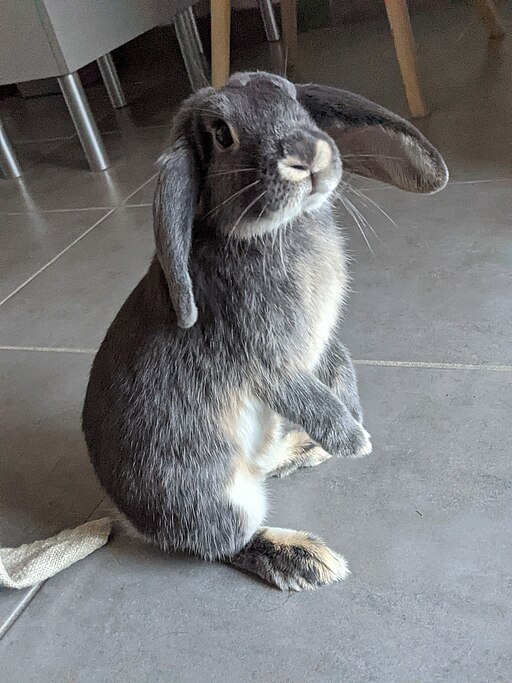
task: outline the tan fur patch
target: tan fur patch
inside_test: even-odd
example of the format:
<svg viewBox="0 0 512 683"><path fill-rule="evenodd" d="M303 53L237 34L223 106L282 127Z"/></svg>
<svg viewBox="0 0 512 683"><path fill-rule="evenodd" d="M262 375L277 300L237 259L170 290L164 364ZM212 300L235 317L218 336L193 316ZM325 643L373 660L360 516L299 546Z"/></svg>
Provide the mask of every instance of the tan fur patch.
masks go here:
<svg viewBox="0 0 512 683"><path fill-rule="evenodd" d="M255 461L257 455L268 448L272 435L272 426L269 422L272 415L272 411L256 400L249 396L247 392L242 391L232 391L226 398L223 409L219 416L219 424L223 433L234 448L235 452L248 461Z"/></svg>
<svg viewBox="0 0 512 683"><path fill-rule="evenodd" d="M350 572L343 557L328 548L322 540L306 532L273 527L264 527L258 530L259 535L275 545L278 553L280 548L284 551L291 548L299 548L305 551L310 557L304 560L317 575L319 584L326 584L345 579ZM316 587L300 581L301 588L311 588Z"/></svg>
<svg viewBox="0 0 512 683"><path fill-rule="evenodd" d="M286 433L281 442L279 450L278 457L269 462L268 471L269 476L277 477L281 478L290 474L298 469L313 467L322 463L331 458L330 454L313 442L307 433L297 430L293 430Z"/></svg>
<svg viewBox="0 0 512 683"><path fill-rule="evenodd" d="M233 454L225 492L226 498L233 506L244 514L247 522L247 541L264 519L267 509L264 482L267 469L265 465L266 461L279 442L279 418L271 410L242 389L226 396L223 409L218 418L220 429L232 448Z"/></svg>
<svg viewBox="0 0 512 683"><path fill-rule="evenodd" d="M315 153L315 157L311 169L313 173L316 173L326 169L330 165L332 158L332 151L330 146L327 141L323 140L318 140L316 144Z"/></svg>
<svg viewBox="0 0 512 683"><path fill-rule="evenodd" d="M254 472L259 471L264 474L269 468L269 463L275 459L281 448L281 441L280 430L281 418L265 405L245 391L234 391L228 395L224 404L224 408L219 416L219 423L223 433L232 445L237 455L245 459Z"/></svg>
<svg viewBox="0 0 512 683"><path fill-rule="evenodd" d="M278 171L283 178L292 182L300 182L306 179L310 176L310 170L301 166L305 166L302 160L292 156L286 157L288 158L283 159L278 162Z"/></svg>
<svg viewBox="0 0 512 683"><path fill-rule="evenodd" d="M283 449L287 450L290 455L294 454L298 451L302 449L312 441L306 432L302 432L298 430L294 430L286 433L283 439Z"/></svg>
<svg viewBox="0 0 512 683"><path fill-rule="evenodd" d="M307 321L307 334L305 354L299 359L300 369L310 370L314 369L329 339L330 335L339 315L346 293L348 281L344 258L340 249L326 241L316 245L319 250L315 254L315 265L312 269L301 263L297 268L296 275L297 281L301 283L301 294L303 302L303 309L306 313Z"/></svg>

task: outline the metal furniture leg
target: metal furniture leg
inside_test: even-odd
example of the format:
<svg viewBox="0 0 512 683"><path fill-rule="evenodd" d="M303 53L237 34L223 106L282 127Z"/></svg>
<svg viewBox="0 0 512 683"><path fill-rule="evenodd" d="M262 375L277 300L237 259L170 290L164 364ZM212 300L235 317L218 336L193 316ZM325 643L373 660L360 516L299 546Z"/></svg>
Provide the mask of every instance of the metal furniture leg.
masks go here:
<svg viewBox="0 0 512 683"><path fill-rule="evenodd" d="M14 150L10 142L6 132L0 120L0 167L7 178L17 178L22 175L22 171Z"/></svg>
<svg viewBox="0 0 512 683"><path fill-rule="evenodd" d="M107 53L96 60L103 80L112 105L115 108L121 108L127 105L127 101L111 54Z"/></svg>
<svg viewBox="0 0 512 683"><path fill-rule="evenodd" d="M90 109L88 101L77 73L73 72L66 75L58 77L58 81L86 157L92 171L105 170L110 164L101 137Z"/></svg>
<svg viewBox="0 0 512 683"><path fill-rule="evenodd" d="M280 40L280 34L273 7L272 0L258 0L261 14L268 43L269 42L274 42Z"/></svg>
<svg viewBox="0 0 512 683"><path fill-rule="evenodd" d="M190 82L193 90L197 90L209 84L208 71L208 63L206 58L198 31L192 7L190 7L176 15L174 22L175 29L181 52Z"/></svg>

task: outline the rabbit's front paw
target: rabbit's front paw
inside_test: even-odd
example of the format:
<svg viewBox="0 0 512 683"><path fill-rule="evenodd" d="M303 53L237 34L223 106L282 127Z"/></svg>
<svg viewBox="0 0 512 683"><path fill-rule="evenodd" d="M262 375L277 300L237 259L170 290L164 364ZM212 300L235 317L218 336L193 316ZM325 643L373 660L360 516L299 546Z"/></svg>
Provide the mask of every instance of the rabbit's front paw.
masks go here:
<svg viewBox="0 0 512 683"><path fill-rule="evenodd" d="M338 443L338 447L335 450L336 455L343 457L352 457L357 458L369 455L372 451L372 445L370 439L370 435L360 423L351 417L344 422L342 429L342 437Z"/></svg>
<svg viewBox="0 0 512 683"><path fill-rule="evenodd" d="M363 426L361 423L358 423L359 433L356 441L354 451L350 455L357 458L360 457L364 457L371 454L372 451L371 436Z"/></svg>

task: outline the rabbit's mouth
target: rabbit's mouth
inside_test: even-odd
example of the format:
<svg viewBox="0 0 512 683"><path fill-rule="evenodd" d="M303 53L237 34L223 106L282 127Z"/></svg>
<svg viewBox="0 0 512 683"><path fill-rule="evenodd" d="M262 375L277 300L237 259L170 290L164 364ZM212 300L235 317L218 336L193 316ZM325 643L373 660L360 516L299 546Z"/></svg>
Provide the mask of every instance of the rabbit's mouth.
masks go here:
<svg viewBox="0 0 512 683"><path fill-rule="evenodd" d="M338 182L334 182L330 183L328 187L319 191L313 191L304 199L303 204L303 211L311 211L321 207L330 197L337 186Z"/></svg>
<svg viewBox="0 0 512 683"><path fill-rule="evenodd" d="M277 231L283 226L291 223L302 215L330 205L329 200L338 183L334 178L329 184L322 189L291 198L285 207L280 202L275 209L268 203L264 204L262 209L253 217L248 217L238 223L236 227L237 238L246 239Z"/></svg>

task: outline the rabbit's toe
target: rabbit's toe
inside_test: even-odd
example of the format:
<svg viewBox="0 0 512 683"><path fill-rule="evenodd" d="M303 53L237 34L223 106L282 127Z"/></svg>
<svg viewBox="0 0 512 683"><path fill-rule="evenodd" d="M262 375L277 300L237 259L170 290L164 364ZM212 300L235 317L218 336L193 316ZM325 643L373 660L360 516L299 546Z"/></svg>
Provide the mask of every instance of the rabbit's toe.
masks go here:
<svg viewBox="0 0 512 683"><path fill-rule="evenodd" d="M368 455L372 452L372 447L369 434L362 425L351 418L350 421L346 421L343 426L343 432L340 438L339 447L334 450L335 454L345 457L359 458Z"/></svg>
<svg viewBox="0 0 512 683"><path fill-rule="evenodd" d="M354 458L364 457L371 454L372 450L371 437L370 435L362 425L359 426L361 431L360 436L355 447L354 453L352 454Z"/></svg>
<svg viewBox="0 0 512 683"><path fill-rule="evenodd" d="M294 450L274 469L269 474L270 477L282 478L290 474L299 469L314 467L333 457L305 434L303 434L302 443Z"/></svg>

